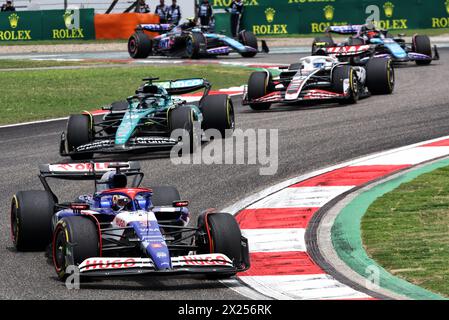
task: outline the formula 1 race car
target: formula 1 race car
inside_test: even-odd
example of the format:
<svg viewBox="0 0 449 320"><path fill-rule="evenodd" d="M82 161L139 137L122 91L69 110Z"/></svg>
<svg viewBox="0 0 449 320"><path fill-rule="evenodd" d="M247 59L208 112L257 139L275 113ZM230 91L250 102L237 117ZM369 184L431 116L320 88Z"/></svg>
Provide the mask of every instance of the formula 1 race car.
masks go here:
<svg viewBox="0 0 449 320"><path fill-rule="evenodd" d="M63 279L77 271L81 277L111 276L154 275L204 274L214 277L229 277L250 267L248 240L243 237L234 216L209 209L198 216L197 227L188 226L190 215L188 208L188 201L182 200L177 189L170 186L147 188L140 187L143 175L137 162L116 163L92 163L54 164L41 165L39 177L45 190L19 191L13 197L11 207L11 222L12 240L17 251L42 251L47 248L59 278ZM91 194L81 195L75 201L61 202L49 186L48 179L63 179L65 185L70 181L90 180L95 182L95 191Z"/></svg>
<svg viewBox="0 0 449 320"><path fill-rule="evenodd" d="M274 79L268 70L253 72L250 76L247 86L244 91L243 104L248 105L254 110L268 110L273 103L292 103L296 104L302 102L337 102L344 104L357 103L358 99L368 97L372 94L391 94L394 89L395 80L393 67L390 59L380 58L370 58L366 65L358 66L339 61L338 57L325 55L318 55L301 58L299 63L293 64L281 72L279 78ZM344 55L340 52L345 58L362 55L369 51L369 45L364 48L347 48Z"/></svg>
<svg viewBox="0 0 449 320"><path fill-rule="evenodd" d="M197 27L195 23L188 22L179 26L175 26L168 24L143 24L138 26L135 33L128 39L128 51L131 57L135 59L151 56L164 56L195 59L205 57L213 57L221 55L227 55L231 52L237 52L243 57L247 58L254 57L259 52L258 47L258 41L256 37L252 32L244 30L239 33L238 40L220 34L210 33L207 29L203 28ZM144 31L159 32L162 34L151 39ZM262 52L268 53L269 49L265 41L262 41Z"/></svg>
<svg viewBox="0 0 449 320"><path fill-rule="evenodd" d="M372 45L374 49L373 57L388 57L395 63L414 61L418 65L428 65L434 60L439 60L439 54L436 45L432 48L430 38L425 35L414 35L412 39L412 43L407 44L401 35L398 37L393 37L385 30L379 30L372 24L366 24L364 25L332 26L328 28L327 35L315 38L312 47L312 55L321 48L342 47L349 46ZM341 43L336 44L332 38L331 33L350 35L349 39Z"/></svg>
<svg viewBox="0 0 449 320"><path fill-rule="evenodd" d="M130 97L125 101L116 102L109 106L102 108L108 111L101 121L95 121L93 116L88 113L77 115L71 115L68 120L66 132L61 134L60 151L61 156L69 156L74 160L91 159L95 153L145 152L151 150L170 149L177 145L184 150L194 152L201 142L209 140L204 131L211 129L218 130L223 137L233 131L235 125L233 103L227 94L209 95L211 85L207 80L198 78L163 81L157 81L159 78L145 78L146 82L136 90L136 95ZM203 89L205 90L198 106L189 104L185 100L172 96L192 92Z"/></svg>

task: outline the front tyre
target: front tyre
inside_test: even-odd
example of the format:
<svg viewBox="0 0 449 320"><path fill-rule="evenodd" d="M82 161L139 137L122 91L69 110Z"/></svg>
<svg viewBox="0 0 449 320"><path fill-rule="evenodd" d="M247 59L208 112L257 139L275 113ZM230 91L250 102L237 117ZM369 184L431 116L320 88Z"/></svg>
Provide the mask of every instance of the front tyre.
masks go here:
<svg viewBox="0 0 449 320"><path fill-rule="evenodd" d="M341 65L334 68L332 72L332 89L334 92L342 94L347 93L347 97L339 102L342 104L354 104L358 102L359 96L359 85L357 75L355 71L351 66L347 65Z"/></svg>
<svg viewBox="0 0 449 320"><path fill-rule="evenodd" d="M179 141L183 141L185 143L189 142L189 147L188 149L190 153L194 153L200 143L194 124L195 120L194 110L190 107L177 107L179 108L172 109L169 114L169 127L173 137Z"/></svg>
<svg viewBox="0 0 449 320"><path fill-rule="evenodd" d="M386 94L390 94L393 92L395 84L395 78L394 69L392 63L390 59L380 58L373 58L367 63L366 70L366 85L369 91L373 94L377 95Z"/></svg>
<svg viewBox="0 0 449 320"><path fill-rule="evenodd" d="M206 236L206 241L196 244L200 246L199 253L218 253L226 255L237 266L243 261L242 252L242 236L240 228L234 216L228 213L213 212L211 213L204 213L199 216L198 221L198 227ZM219 275L219 277L230 277L235 275L235 273L230 273L223 275Z"/></svg>
<svg viewBox="0 0 449 320"><path fill-rule="evenodd" d="M68 276L67 271L68 266L77 266L86 259L93 257L98 257L100 254L100 238L99 231L95 223L89 217L74 216L62 218L56 226L53 235L52 249L53 263L57 274L60 279L63 280Z"/></svg>
<svg viewBox="0 0 449 320"><path fill-rule="evenodd" d="M218 130L223 138L227 136L227 133L232 133L235 127L234 107L232 101L227 94L221 94L219 95L213 95L204 97L200 107L201 111L203 115L203 129L206 130L210 129L214 129Z"/></svg>
<svg viewBox="0 0 449 320"><path fill-rule="evenodd" d="M145 33L141 31L136 31L128 40L128 51L130 56L134 59L140 59L147 58L152 52L152 46L153 44L151 39Z"/></svg>
<svg viewBox="0 0 449 320"><path fill-rule="evenodd" d="M247 95L249 102L263 97L268 94L268 90L269 88L271 75L267 72L263 71L252 72L248 81L248 90ZM270 109L271 103L254 103L250 104L250 108L257 111L266 110Z"/></svg>
<svg viewBox="0 0 449 320"><path fill-rule="evenodd" d="M417 53L426 55L430 57L431 58L432 56L432 51L431 42L429 37L425 35L415 35L413 38L412 46L412 50ZM432 61L432 59L427 59L429 60L417 60L415 61L417 65L429 65Z"/></svg>
<svg viewBox="0 0 449 320"><path fill-rule="evenodd" d="M239 36L239 41L244 45L252 48L256 50L255 52L240 52L241 56L247 58L251 58L257 55L258 49L258 43L257 38L253 33L249 31L244 30L239 33L238 38Z"/></svg>
<svg viewBox="0 0 449 320"><path fill-rule="evenodd" d="M14 245L17 251L43 251L47 245L51 244L52 226L52 220L54 213L55 204L52 196L49 192L40 190L32 191L19 191L13 198L11 204L10 222L11 224L11 234Z"/></svg>
<svg viewBox="0 0 449 320"><path fill-rule="evenodd" d="M67 148L69 153L73 152L80 146L90 143L93 139L93 121L90 115L83 114L81 115L70 115L67 125L67 135L66 133ZM74 153L69 156L74 160L93 159L93 153Z"/></svg>

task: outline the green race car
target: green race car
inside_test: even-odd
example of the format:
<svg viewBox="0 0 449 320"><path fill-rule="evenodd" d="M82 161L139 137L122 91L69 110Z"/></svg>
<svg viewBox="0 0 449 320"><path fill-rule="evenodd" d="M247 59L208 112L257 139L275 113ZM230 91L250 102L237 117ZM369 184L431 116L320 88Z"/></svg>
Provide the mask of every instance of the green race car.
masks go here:
<svg viewBox="0 0 449 320"><path fill-rule="evenodd" d="M66 131L61 134L60 151L61 156L70 156L73 160L90 159L97 153L146 152L152 150L162 150L170 149L176 146L193 153L200 143L219 133L222 137L233 132L235 125L233 103L227 94L209 95L211 84L205 79L197 78L161 81L157 78L145 78L145 83L138 88L134 96L128 97L126 101L117 102L103 108L107 112L100 121L96 121L91 113L86 113L69 116ZM194 92L199 90L204 90L198 105L188 103L177 95ZM216 130L211 134L210 128Z"/></svg>

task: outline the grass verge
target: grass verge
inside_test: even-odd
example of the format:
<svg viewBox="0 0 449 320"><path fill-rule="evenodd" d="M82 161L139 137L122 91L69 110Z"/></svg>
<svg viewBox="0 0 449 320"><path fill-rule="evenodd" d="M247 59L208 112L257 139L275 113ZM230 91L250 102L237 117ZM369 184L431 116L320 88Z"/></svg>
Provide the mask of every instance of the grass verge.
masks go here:
<svg viewBox="0 0 449 320"><path fill-rule="evenodd" d="M2 116L0 120L0 124L8 124L36 120L60 117L86 110L93 110L118 100L122 100L128 96L134 94L135 89L140 85L142 78L150 76L158 76L162 79L172 79L194 77L204 77L212 83L214 89L240 85L246 82L251 71L244 68L213 66L201 66L195 65L170 67L162 66L147 66L136 68L120 68L114 67L87 69L12 71L0 73L0 87L2 91L0 98L0 104L2 108Z"/></svg>
<svg viewBox="0 0 449 320"><path fill-rule="evenodd" d="M422 175L377 199L369 208L362 220L362 237L365 248L369 256L394 275L436 293L449 297L449 270L447 266L449 259L449 166Z"/></svg>

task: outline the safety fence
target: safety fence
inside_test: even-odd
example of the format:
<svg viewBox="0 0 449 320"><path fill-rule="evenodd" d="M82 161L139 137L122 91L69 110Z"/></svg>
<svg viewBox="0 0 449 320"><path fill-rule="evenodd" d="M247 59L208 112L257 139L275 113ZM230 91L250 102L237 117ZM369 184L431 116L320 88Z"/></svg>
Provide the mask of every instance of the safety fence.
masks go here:
<svg viewBox="0 0 449 320"><path fill-rule="evenodd" d="M275 35L321 33L330 25L359 24L364 23L368 20L376 20L381 28L398 30L403 29L444 28L449 28L449 0L317 0L244 0L245 10L242 20L242 27L260 35ZM229 13L220 13L221 16L217 20L217 29L228 29ZM215 9L222 9L230 5L231 0L212 0Z"/></svg>
<svg viewBox="0 0 449 320"><path fill-rule="evenodd" d="M380 28L400 30L405 29L449 28L449 0L292 0L244 0L245 9L240 27L252 31L258 35L277 35L322 33L329 25L359 24L371 20L376 20ZM0 41L33 40L90 39L125 39L131 35L136 25L140 23L156 23L160 20L153 14L122 13L118 14L95 14L94 9L71 9L67 10L45 10L6 12L0 12ZM231 0L212 0L216 13L216 31L230 33L229 13L225 13L223 9L231 4Z"/></svg>

